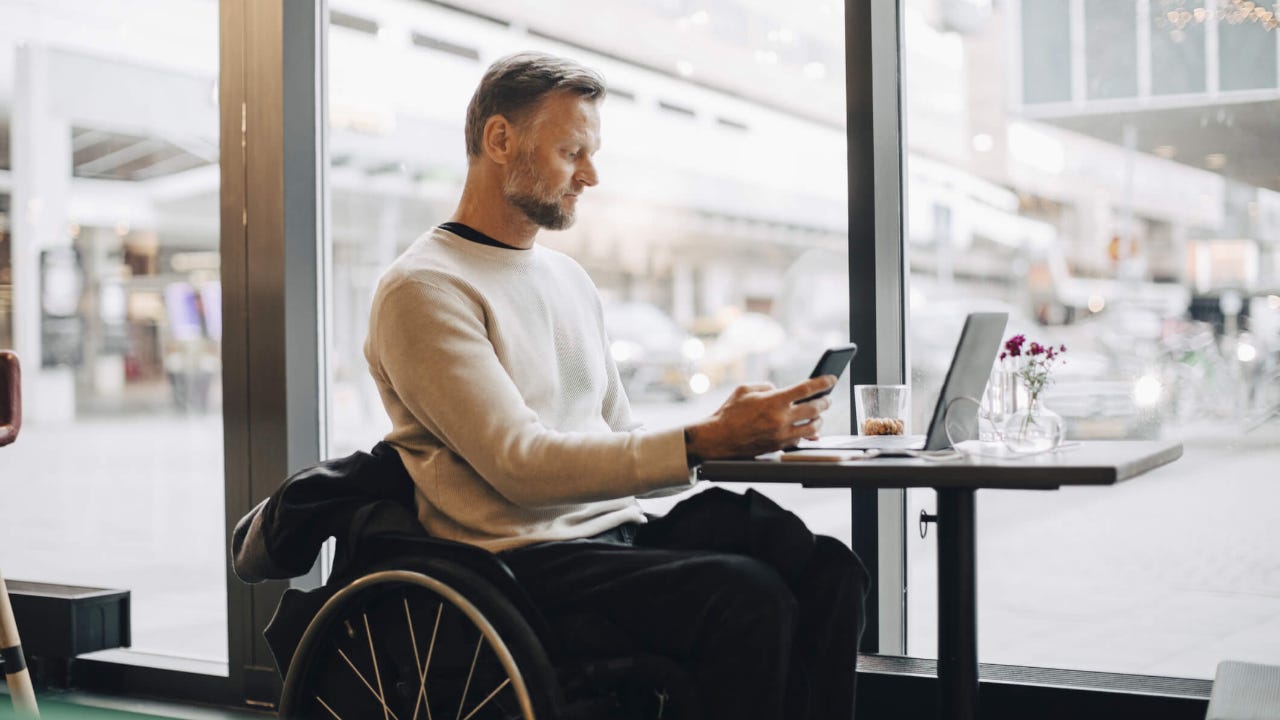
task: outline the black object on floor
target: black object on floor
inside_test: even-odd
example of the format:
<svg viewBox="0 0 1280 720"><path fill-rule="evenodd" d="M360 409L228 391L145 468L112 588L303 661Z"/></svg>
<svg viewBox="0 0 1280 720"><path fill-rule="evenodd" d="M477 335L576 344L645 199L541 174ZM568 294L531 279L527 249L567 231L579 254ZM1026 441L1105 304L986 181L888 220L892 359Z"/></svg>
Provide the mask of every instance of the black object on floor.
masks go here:
<svg viewBox="0 0 1280 720"><path fill-rule="evenodd" d="M130 591L8 580L8 589L16 621L22 632L23 648L37 685L62 685L67 677L67 665L72 658L83 653L130 646Z"/></svg>

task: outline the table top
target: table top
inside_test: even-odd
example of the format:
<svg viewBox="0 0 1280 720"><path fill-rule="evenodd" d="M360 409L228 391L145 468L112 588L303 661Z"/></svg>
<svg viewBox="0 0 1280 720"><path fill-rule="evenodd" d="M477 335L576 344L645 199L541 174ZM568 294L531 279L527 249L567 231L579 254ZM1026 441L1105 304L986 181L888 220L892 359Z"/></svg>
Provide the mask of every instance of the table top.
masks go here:
<svg viewBox="0 0 1280 720"><path fill-rule="evenodd" d="M1085 441L1067 445L1057 451L1021 457L1003 458L972 456L944 461L914 458L878 458L831 462L809 462L789 457L784 463L779 452L751 460L707 461L699 467L699 478L719 482L750 482L798 484L808 487L835 487L868 489L921 487L944 488L1040 489L1050 490L1069 485L1109 485L1137 476L1178 459L1182 454L1182 443L1165 441Z"/></svg>

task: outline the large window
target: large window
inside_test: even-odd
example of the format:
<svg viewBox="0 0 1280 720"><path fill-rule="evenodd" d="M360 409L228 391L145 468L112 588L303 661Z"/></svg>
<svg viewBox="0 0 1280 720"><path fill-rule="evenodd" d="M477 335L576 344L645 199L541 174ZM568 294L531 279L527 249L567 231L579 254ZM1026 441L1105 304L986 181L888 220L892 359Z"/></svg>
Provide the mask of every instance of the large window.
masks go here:
<svg viewBox="0 0 1280 720"><path fill-rule="evenodd" d="M1280 255L1280 157L1264 139L1280 122L1275 23L1235 13L1239 2L1121 2L904 0L904 85L910 352L917 422L922 422L966 311L998 308L1010 313L1009 333L1068 348L1046 403L1066 419L1068 439L1172 438L1184 443L1185 457L1161 471L1114 487L1044 493L981 491L977 501L980 657L985 662L1199 678L1211 678L1220 659L1280 662L1280 578L1275 525L1253 519L1280 498L1275 469L1280 461ZM908 651L931 658L936 649L935 541L908 534ZM909 492L908 518L935 506L932 490Z"/></svg>
<svg viewBox="0 0 1280 720"><path fill-rule="evenodd" d="M602 109L601 184L586 193L573 229L540 234L540 241L568 253L584 266L601 291L612 345L637 416L651 427L670 427L709 415L738 383L765 380L787 385L805 378L823 349L848 338L847 239L842 2L808 2L796 7L732 2L568 2L551 12L495 3L331 2L330 78L332 249L331 454L367 448L390 429L361 352L372 292L381 271L419 235L451 216L466 172L462 125L467 102L487 65L502 55L530 48L570 56L602 71L611 87ZM800 511L821 531L849 540L848 492L766 489ZM826 426L834 432L849 432L848 391L842 388Z"/></svg>
<svg viewBox="0 0 1280 720"><path fill-rule="evenodd" d="M23 366L25 426L17 443L0 451L1 564L7 578L132 591L132 655L112 656L130 663L142 654L204 661L183 666L225 673L227 658L221 367L222 326L219 257L218 3L208 0L104 3L88 0L0 1L0 30L0 347L16 348Z"/></svg>

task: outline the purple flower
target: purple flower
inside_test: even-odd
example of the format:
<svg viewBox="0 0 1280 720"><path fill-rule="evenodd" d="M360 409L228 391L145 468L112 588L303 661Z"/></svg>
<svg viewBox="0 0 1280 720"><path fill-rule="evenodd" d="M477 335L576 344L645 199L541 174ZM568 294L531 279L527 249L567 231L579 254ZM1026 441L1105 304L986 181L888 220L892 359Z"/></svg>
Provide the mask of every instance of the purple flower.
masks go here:
<svg viewBox="0 0 1280 720"><path fill-rule="evenodd" d="M1052 381L1051 374L1055 363L1060 361L1060 355L1067 350L1064 344L1055 347L1033 342L1028 343L1024 335L1016 335L1006 340L999 356L1001 361L1011 358L1021 358L1017 364L1015 372L1030 393L1034 404L1036 398Z"/></svg>
<svg viewBox="0 0 1280 720"><path fill-rule="evenodd" d="M1025 341L1025 336L1020 334L1012 337L1007 340L1004 347L1009 357L1017 357L1021 355L1021 348Z"/></svg>

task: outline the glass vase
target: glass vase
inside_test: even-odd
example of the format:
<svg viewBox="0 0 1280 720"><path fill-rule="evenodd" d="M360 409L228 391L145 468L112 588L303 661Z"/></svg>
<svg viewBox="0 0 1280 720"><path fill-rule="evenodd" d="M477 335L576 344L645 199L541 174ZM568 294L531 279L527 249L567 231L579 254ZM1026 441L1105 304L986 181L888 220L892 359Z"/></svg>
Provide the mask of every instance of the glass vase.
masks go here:
<svg viewBox="0 0 1280 720"><path fill-rule="evenodd" d="M1029 453L1042 452L1054 449L1061 443L1064 433L1065 425L1061 416L1044 406L1037 397L1032 397L1026 406L1010 414L1003 424L1002 437L1004 444L1011 450L1018 453Z"/></svg>

